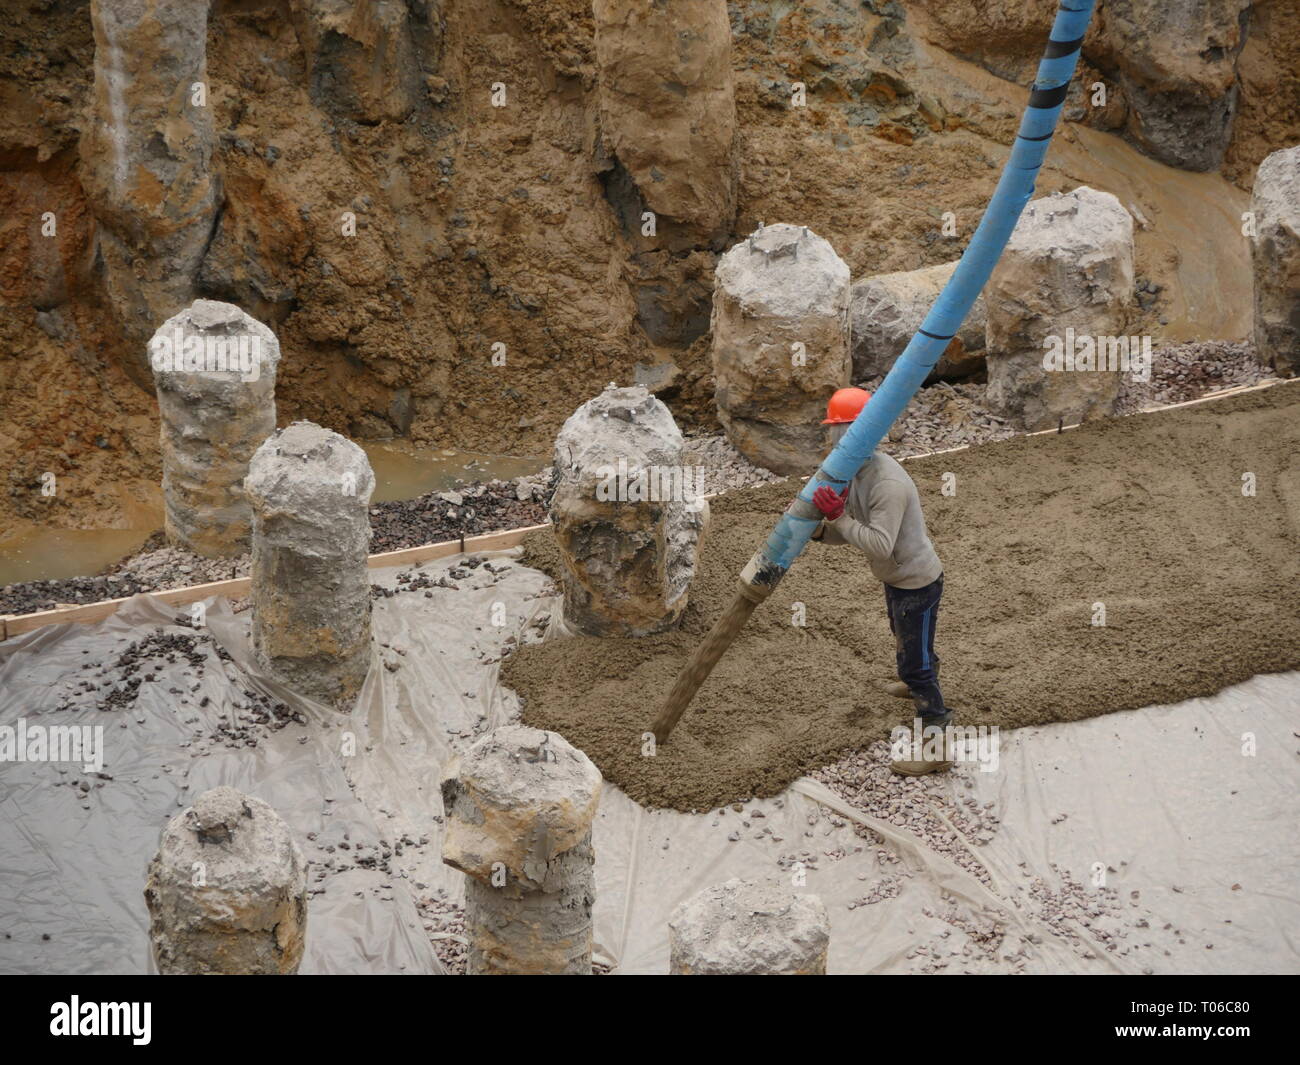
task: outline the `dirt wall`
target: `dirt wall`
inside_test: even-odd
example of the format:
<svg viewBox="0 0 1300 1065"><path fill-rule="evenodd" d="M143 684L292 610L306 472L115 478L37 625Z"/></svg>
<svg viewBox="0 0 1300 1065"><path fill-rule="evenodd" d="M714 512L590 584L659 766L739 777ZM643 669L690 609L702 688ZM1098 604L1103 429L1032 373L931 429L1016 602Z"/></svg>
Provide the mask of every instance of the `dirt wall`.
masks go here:
<svg viewBox="0 0 1300 1065"><path fill-rule="evenodd" d="M281 423L304 416L357 439L409 435L415 442L519 454L545 454L565 416L611 380L630 384L637 363L675 363L663 395L683 424L713 421L707 330L715 249L659 246L626 225L627 190L602 138L593 26L588 0L383 0L372 19L345 17L334 0L226 0L212 4L207 41L208 100L224 197L194 284L198 295L235 302L277 331L284 355L278 392ZM737 0L729 4L736 107L734 240L764 221L804 223L828 239L857 275L947 262L957 255L987 202L1023 105L1023 90L929 40L918 8L821 0L795 6ZM97 222L84 194L94 48L87 0L32 1L0 10L0 394L0 442L7 456L0 511L63 526L121 524L159 480L155 416L142 353L125 339L97 257ZM1247 42L1241 57L1244 120L1252 93L1267 119L1243 125L1242 162L1299 137L1285 11L1276 3L1255 24L1274 29ZM1185 287L1170 240L1161 240L1162 211L1198 212L1209 248L1240 244L1231 208L1242 193L1214 174L1164 199L1159 180L1144 185L1139 207L1154 225L1138 234L1138 273ZM1236 255L1215 282L1151 313L1144 327L1158 335L1235 337L1240 331L1213 292L1233 289ZM1038 191L1122 185L1137 152L1117 139L1115 151L1049 160ZM57 238L39 234L44 211L58 216ZM56 497L38 495L44 472L60 480ZM942 234L944 212L956 215L957 236ZM791 106L795 84L804 85L807 106Z"/></svg>

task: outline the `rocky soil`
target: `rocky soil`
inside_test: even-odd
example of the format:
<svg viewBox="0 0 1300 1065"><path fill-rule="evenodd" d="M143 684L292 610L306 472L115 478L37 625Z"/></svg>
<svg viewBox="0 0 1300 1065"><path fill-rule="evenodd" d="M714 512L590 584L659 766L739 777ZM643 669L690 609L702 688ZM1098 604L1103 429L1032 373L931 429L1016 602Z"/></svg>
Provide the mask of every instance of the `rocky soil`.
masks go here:
<svg viewBox="0 0 1300 1065"><path fill-rule="evenodd" d="M758 0L728 3L735 104L734 215L728 233L677 253L650 246L624 224L626 177L603 143L595 26L586 0L409 1L394 17L343 24L335 36L321 34L317 3L213 5L206 42L211 164L221 192L193 282L195 295L233 301L277 332L284 354L278 389L280 424L305 416L356 439L409 435L414 441L501 453L543 454L567 414L611 380L630 384L638 366L670 366L664 397L683 426L714 427L707 336L713 270L719 251L765 221L807 225L834 246L857 277L951 261L984 207L1016 127L1025 55L1038 55L1051 4L996 1L972 15L967 4L819 1L777 9ZM5 452L0 512L70 527L125 526L136 507L158 504L158 422L152 390L97 251L122 224L103 200L104 138L95 128L94 43L89 0L21 0L0 13L0 449ZM1163 93L1195 93L1202 84L1235 85L1236 109L1222 178L1177 170L1129 187L1141 163L1132 110L1145 90L1122 61L1123 27L1099 20L1038 193L1091 184L1137 204L1150 225L1137 234L1138 269L1167 287L1179 279L1180 257L1197 257L1175 217L1195 205L1202 235L1228 256L1255 168L1267 152L1300 139L1299 16L1282 0L1252 3L1239 33L1235 2L1207 5L1205 57L1180 59L1183 37L1157 42L1149 59ZM1168 328L1219 336L1224 309L1213 298L1188 300ZM1082 88L1099 77L1114 89L1105 107L1090 107ZM355 57L378 48L392 60L372 70ZM60 481L54 501L38 496L45 473ZM793 82L807 86L807 107L790 107ZM945 211L958 219L956 239L940 232ZM492 106L492 84L507 86L507 106ZM39 230L46 210L59 222L52 239ZM356 216L356 236L341 236L343 214ZM490 361L496 343L505 346L505 365Z"/></svg>

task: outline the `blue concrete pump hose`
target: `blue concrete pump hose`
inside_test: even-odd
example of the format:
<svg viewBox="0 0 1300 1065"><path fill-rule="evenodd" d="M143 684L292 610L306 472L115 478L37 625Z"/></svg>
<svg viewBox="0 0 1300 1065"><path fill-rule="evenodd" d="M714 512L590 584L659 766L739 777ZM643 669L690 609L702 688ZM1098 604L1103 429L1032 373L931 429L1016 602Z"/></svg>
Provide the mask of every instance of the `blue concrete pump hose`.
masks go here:
<svg viewBox="0 0 1300 1065"><path fill-rule="evenodd" d="M652 728L659 743L665 740L698 689L758 603L762 602L795 562L822 518L811 497L823 483L839 489L857 474L939 360L989 278L1026 204L1030 201L1067 93L1096 0L1061 0L1013 148L984 215L955 270L918 330L861 413L778 521L762 549L754 555L741 574L738 597L684 667Z"/></svg>

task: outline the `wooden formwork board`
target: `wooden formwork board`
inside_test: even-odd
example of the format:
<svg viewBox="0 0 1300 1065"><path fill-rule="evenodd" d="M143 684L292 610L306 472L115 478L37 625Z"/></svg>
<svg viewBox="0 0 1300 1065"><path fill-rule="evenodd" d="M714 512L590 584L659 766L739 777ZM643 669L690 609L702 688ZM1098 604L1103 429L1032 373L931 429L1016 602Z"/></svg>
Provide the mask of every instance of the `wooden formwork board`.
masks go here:
<svg viewBox="0 0 1300 1065"><path fill-rule="evenodd" d="M528 534L550 527L548 523L370 555L367 564L370 569L419 564L469 552L504 550L518 546ZM0 641L53 624L97 622L112 615L128 598L118 598L89 604L67 606L29 614L0 616ZM249 594L250 579L245 577L147 593L171 605L180 606L215 596L236 598ZM1143 409L1136 414L1156 413L1197 405L1297 381L1271 380L1252 385L1234 387L1175 404ZM966 450L974 445L966 445L905 457L902 462ZM1053 434L1063 430L1050 429L1022 435L1033 436ZM1064 431L1078 427L1069 425Z"/></svg>
<svg viewBox="0 0 1300 1065"><path fill-rule="evenodd" d="M549 527L544 524L502 531L371 555L366 561L369 569L411 565L453 556L465 552L504 550L518 545L529 533ZM67 606L25 615L0 616L0 640L52 624L69 622L80 623L96 622L112 615L130 597L123 597L88 604ZM236 598L249 594L250 578L244 577L146 593L173 606L185 605L215 596Z"/></svg>

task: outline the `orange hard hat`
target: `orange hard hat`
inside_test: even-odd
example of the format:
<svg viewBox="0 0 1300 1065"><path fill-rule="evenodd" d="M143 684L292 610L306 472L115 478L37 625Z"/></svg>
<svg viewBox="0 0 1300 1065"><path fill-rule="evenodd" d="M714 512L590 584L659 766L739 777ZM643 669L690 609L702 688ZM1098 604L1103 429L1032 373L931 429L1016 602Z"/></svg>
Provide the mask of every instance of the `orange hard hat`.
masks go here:
<svg viewBox="0 0 1300 1065"><path fill-rule="evenodd" d="M839 424L852 422L871 399L871 393L861 388L851 387L837 390L827 403L827 415L822 424Z"/></svg>

